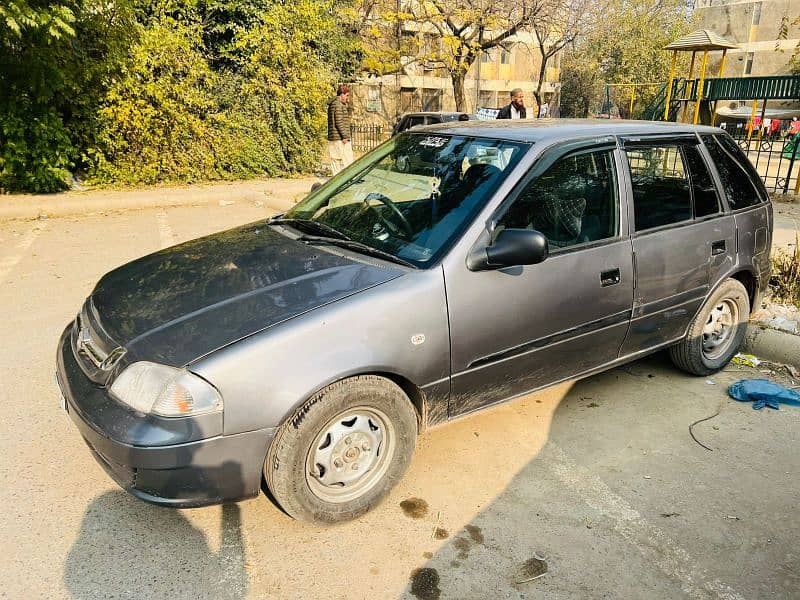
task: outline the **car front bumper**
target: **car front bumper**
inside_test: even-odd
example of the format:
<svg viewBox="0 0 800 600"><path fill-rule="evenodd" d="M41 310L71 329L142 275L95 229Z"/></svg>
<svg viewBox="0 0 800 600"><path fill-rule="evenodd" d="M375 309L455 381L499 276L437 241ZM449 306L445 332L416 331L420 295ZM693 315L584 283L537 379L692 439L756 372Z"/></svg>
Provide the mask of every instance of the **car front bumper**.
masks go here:
<svg viewBox="0 0 800 600"><path fill-rule="evenodd" d="M73 353L71 339L73 328L71 324L63 333L59 343L57 359L57 381L64 399L63 405L97 460L109 475L122 487L138 498L156 504L177 507L194 507L253 497L260 492L263 465L267 450L275 434L275 428L263 429L230 435L221 435L221 418L218 427L209 419L160 419L134 412L110 397L106 389L93 384L81 369ZM215 432L209 437L201 437L209 432Z"/></svg>

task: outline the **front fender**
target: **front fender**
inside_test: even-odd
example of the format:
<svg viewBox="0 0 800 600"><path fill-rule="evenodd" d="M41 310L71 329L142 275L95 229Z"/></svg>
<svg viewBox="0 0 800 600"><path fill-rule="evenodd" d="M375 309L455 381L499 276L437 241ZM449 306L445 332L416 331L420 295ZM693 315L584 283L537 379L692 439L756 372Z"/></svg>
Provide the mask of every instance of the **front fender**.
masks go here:
<svg viewBox="0 0 800 600"><path fill-rule="evenodd" d="M268 427L277 427L313 394L330 383L355 374L382 372L396 374L420 388L449 379L450 351L446 301L442 269L437 267L428 271L417 271L299 316L225 348L192 364L189 368L217 386L224 400L224 435Z"/></svg>

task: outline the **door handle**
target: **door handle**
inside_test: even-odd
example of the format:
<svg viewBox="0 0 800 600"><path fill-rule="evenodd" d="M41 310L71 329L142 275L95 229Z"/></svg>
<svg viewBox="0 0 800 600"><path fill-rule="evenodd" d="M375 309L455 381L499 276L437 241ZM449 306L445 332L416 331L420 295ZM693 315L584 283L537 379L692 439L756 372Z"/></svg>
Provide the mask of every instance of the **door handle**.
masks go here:
<svg viewBox="0 0 800 600"><path fill-rule="evenodd" d="M714 256L726 253L726 244L725 240L720 240L712 243L711 248L711 255Z"/></svg>
<svg viewBox="0 0 800 600"><path fill-rule="evenodd" d="M618 284L621 279L620 274L620 270L617 268L610 270L601 272L600 276L601 282L601 287L605 287Z"/></svg>

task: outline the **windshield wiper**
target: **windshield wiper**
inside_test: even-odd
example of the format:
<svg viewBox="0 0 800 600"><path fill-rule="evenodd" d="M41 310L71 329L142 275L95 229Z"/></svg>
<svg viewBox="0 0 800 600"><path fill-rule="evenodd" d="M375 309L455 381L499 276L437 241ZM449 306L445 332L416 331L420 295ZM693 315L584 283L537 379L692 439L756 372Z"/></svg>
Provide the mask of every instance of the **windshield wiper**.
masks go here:
<svg viewBox="0 0 800 600"><path fill-rule="evenodd" d="M309 219L275 217L267 222L270 224L283 224L291 226L303 232L315 234L321 234L325 237L335 238L342 240L352 240L349 236L330 226L320 222Z"/></svg>
<svg viewBox="0 0 800 600"><path fill-rule="evenodd" d="M416 265L392 254L351 239L338 238L325 236L303 235L297 238L300 241L316 244L329 244L353 250L365 254L370 255L416 269L418 268Z"/></svg>

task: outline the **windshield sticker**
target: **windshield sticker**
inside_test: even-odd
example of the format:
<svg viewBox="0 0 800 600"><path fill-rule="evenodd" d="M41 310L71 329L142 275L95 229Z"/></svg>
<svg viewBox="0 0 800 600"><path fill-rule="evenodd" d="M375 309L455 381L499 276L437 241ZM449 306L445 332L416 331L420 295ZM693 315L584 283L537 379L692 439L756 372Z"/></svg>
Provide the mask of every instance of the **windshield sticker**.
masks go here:
<svg viewBox="0 0 800 600"><path fill-rule="evenodd" d="M443 137L429 136L421 140L419 144L422 146L437 148L441 148L443 146L448 142L448 138Z"/></svg>

